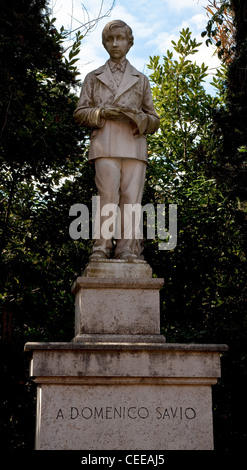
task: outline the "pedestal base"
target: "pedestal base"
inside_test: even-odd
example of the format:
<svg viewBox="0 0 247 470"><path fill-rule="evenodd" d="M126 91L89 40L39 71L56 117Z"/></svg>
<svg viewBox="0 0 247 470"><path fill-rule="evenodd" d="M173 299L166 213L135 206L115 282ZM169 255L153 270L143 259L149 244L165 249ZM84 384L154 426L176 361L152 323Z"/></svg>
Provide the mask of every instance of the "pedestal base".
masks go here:
<svg viewBox="0 0 247 470"><path fill-rule="evenodd" d="M211 387L220 375L220 351L228 349L225 345L190 345L155 343L120 343L98 342L77 343L27 343L25 349L32 352L31 375L37 386L36 449L54 450L213 450L213 428Z"/></svg>
<svg viewBox="0 0 247 470"><path fill-rule="evenodd" d="M213 433L211 387L220 375L220 351L225 350L227 346L166 344L164 337L160 335L160 316L159 291L165 280L152 277L152 268L144 261L128 262L112 260L89 262L82 277L77 278L72 289L75 295L76 310L75 317L75 339L70 343L28 343L25 350L32 351L31 375L37 386L36 449L53 450L207 450L213 449Z"/></svg>
<svg viewBox="0 0 247 470"><path fill-rule="evenodd" d="M133 261L113 260L91 261L87 266L82 277L78 277L72 287L72 291L75 296L75 341L85 340L84 335L90 335L143 336L156 336L160 339L160 307L159 292L164 283L164 279L152 278L152 270L146 261L139 260Z"/></svg>

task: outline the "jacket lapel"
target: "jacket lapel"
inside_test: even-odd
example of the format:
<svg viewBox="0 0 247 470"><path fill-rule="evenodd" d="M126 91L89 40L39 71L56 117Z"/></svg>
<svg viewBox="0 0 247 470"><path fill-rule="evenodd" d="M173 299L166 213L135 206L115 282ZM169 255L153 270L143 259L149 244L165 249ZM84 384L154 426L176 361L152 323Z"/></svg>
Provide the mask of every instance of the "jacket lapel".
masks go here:
<svg viewBox="0 0 247 470"><path fill-rule="evenodd" d="M104 65L98 69L97 69L95 73L98 79L107 86L114 96L114 102L124 93L136 83L138 82L140 74L131 64L127 61L126 69L125 70L122 81L119 87L117 88L108 64L108 62Z"/></svg>
<svg viewBox="0 0 247 470"><path fill-rule="evenodd" d="M116 92L114 100L115 101L124 93L135 84L138 82L140 74L133 66L132 67L128 60L127 63L123 78L121 83Z"/></svg>
<svg viewBox="0 0 247 470"><path fill-rule="evenodd" d="M116 92L116 85L113 78L112 74L109 67L108 62L107 63L98 69L96 70L95 74L99 80L107 86L112 93L114 96Z"/></svg>

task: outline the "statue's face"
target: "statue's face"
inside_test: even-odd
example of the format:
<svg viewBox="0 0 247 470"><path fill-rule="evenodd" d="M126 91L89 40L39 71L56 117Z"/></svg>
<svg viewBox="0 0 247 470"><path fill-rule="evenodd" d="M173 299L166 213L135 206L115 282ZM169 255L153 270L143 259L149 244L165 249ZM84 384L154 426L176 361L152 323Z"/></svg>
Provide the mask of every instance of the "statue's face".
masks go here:
<svg viewBox="0 0 247 470"><path fill-rule="evenodd" d="M116 62L121 60L121 59L125 57L130 47L130 44L128 39L126 35L125 29L120 27L113 27L110 32L109 32L105 38L104 44L106 49L109 54L111 59Z"/></svg>

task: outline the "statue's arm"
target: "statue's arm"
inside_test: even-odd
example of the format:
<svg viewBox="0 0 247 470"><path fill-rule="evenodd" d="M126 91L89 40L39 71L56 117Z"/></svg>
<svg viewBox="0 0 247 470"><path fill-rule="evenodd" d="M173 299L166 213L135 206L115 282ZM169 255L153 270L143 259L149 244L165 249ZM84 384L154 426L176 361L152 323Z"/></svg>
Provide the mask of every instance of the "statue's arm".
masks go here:
<svg viewBox="0 0 247 470"><path fill-rule="evenodd" d="M145 115L146 115L147 119L147 124L145 132L145 134L151 134L155 133L158 129L160 124L160 119L154 108L153 100L150 86L149 81L147 77L145 77L144 92L143 97L142 110Z"/></svg>
<svg viewBox="0 0 247 470"><path fill-rule="evenodd" d="M77 107L74 113L74 117L77 122L81 125L88 127L94 128L98 128L103 127L105 121L102 119L101 112L101 108L96 106L95 105L93 95L93 74L91 73L86 76L83 84L81 90L80 96Z"/></svg>
<svg viewBox="0 0 247 470"><path fill-rule="evenodd" d="M134 125L133 134L138 137L138 136L155 133L158 129L160 124L160 119L154 108L150 85L147 77L145 75L143 91L142 108L141 110L135 109L122 108L122 112L132 120Z"/></svg>

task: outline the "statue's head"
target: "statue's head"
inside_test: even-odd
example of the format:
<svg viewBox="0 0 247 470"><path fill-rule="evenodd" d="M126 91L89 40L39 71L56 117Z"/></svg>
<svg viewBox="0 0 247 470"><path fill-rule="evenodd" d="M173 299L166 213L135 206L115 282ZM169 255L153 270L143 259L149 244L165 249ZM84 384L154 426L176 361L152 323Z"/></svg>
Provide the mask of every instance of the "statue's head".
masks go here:
<svg viewBox="0 0 247 470"><path fill-rule="evenodd" d="M102 32L102 42L107 51L109 52L108 47L108 39L110 38L117 33L125 36L126 42L126 53L127 53L134 43L134 38L132 32L132 30L124 21L120 20L114 20L108 23L107 23Z"/></svg>

